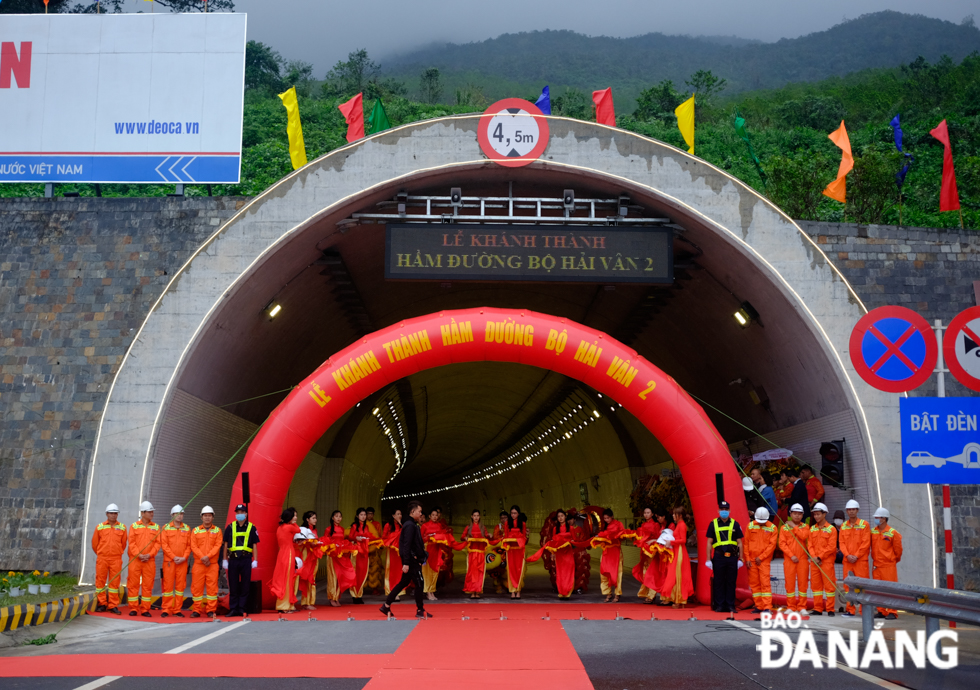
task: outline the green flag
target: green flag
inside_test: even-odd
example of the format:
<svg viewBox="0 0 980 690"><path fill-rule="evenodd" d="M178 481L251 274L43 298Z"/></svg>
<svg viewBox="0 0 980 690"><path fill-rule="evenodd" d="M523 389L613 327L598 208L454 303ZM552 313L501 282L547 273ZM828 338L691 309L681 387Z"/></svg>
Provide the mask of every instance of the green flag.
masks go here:
<svg viewBox="0 0 980 690"><path fill-rule="evenodd" d="M380 98L375 101L375 104L369 119L370 124L368 134L374 134L390 128L391 124L387 116Z"/></svg>
<svg viewBox="0 0 980 690"><path fill-rule="evenodd" d="M745 120L736 108L734 114L733 124L737 134L747 145L750 157L754 164L764 184L767 184L767 177L761 165L761 162L755 153L746 130L745 129Z"/></svg>

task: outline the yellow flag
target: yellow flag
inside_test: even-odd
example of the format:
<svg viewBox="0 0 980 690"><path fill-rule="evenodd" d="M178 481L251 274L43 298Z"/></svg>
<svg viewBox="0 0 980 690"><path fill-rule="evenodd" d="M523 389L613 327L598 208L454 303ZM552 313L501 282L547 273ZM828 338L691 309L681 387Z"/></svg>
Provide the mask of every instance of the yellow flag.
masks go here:
<svg viewBox="0 0 980 690"><path fill-rule="evenodd" d="M678 106L675 110L675 114L677 118L678 127L685 141L689 147L688 152L694 154L695 124L695 98L693 94L690 98Z"/></svg>
<svg viewBox="0 0 980 690"><path fill-rule="evenodd" d="M293 169L299 169L307 164L307 159L303 137L297 98L295 87L291 87L290 89L278 95L287 111L287 130L290 155Z"/></svg>

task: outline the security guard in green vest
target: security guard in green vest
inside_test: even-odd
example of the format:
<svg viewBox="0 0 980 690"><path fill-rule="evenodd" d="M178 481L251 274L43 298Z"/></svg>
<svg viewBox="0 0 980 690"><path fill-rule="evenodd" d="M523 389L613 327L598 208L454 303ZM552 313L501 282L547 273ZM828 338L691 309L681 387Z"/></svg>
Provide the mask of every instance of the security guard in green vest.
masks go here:
<svg viewBox="0 0 980 690"><path fill-rule="evenodd" d="M225 617L244 617L251 581L251 570L258 567L256 545L259 541L257 531L252 523L247 521L247 507L243 504L236 505L235 516L236 520L227 526L224 533L225 558L223 566L227 572L229 587L229 611Z"/></svg>
<svg viewBox="0 0 980 690"><path fill-rule="evenodd" d="M706 565L713 572L712 599L712 608L716 611L729 613L729 619L734 619L737 571L743 566L743 534L739 523L730 517L730 504L723 500L719 505L719 516L710 523L706 533L708 549L711 558Z"/></svg>

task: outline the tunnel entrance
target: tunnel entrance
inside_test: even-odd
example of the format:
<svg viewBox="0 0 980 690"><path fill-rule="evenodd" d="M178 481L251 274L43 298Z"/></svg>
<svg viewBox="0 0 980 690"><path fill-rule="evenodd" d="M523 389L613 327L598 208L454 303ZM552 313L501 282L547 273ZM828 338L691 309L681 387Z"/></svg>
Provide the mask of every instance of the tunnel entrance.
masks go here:
<svg viewBox="0 0 980 690"><path fill-rule="evenodd" d="M641 476L671 469L671 428L655 428L636 405L648 379L633 362L636 354L676 381L676 403L690 405L720 454L753 454L780 444L812 464L823 439L848 439L848 485L863 506L904 500L906 511L917 505L896 472L879 472L878 465L899 443L892 417L898 402L865 386L857 388L846 347L850 330L865 308L813 240L769 203L725 173L659 142L630 133L557 117L550 121L550 143L540 161L508 170L480 157L475 117L461 115L386 131L332 152L280 181L218 230L177 273L139 331L108 395L87 494L86 529L100 520L105 503L121 500L182 504L211 481L186 508L230 505L241 456L218 473L291 391L314 411L312 420L287 419L292 436L275 448L293 456L270 495L320 511L349 510L391 497L465 484L474 473L511 455L509 440L527 424L551 415L555 422L570 412L566 386L583 406L610 397L624 407L588 429L606 429L619 459L617 473L588 472L584 464L546 477L535 459L494 478L435 495L442 504L470 504L486 491L483 507L518 494L538 497L533 512L587 496L628 515L630 493ZM669 284L433 279L395 280L386 274L386 223L432 225L496 222L538 225L649 225L671 230L674 281ZM430 349L390 362L382 340L371 348L379 366L339 390L332 371L319 371L326 357L348 368L358 346L404 325L456 310L537 314L564 324L534 331L533 347L493 343L525 354L493 362L484 353L425 366L443 346L439 322L427 327ZM611 347L594 369L575 359L581 340L621 342L634 373L628 390L609 375ZM394 408L384 423L397 434L396 413L405 434L392 450L371 411ZM548 331L570 332L561 356L547 349ZM575 369L563 371L527 356L539 350ZM473 321L473 341L454 348L486 348L485 332ZM744 308L752 321L743 327L732 315ZM587 368L601 381L578 384ZM658 383L648 400L674 389ZM86 560L83 578L91 578L92 560ZM346 412L330 418L340 399ZM705 402L699 410L683 391ZM620 416L623 434L610 429ZM282 310L270 321L273 304Z"/></svg>
<svg viewBox="0 0 980 690"><path fill-rule="evenodd" d="M557 372L587 384L633 414L658 439L680 470L687 488L696 522L705 525L716 515L715 475L723 475L726 495L742 514L745 510L739 476L723 440L701 407L670 377L629 348L605 334L571 320L524 310L478 308L430 314L401 322L371 334L328 359L309 376L274 410L251 444L231 493L229 514L242 499L241 473L248 472L252 481L250 513L264 541L274 544L277 519L296 471L315 444L338 419L377 390L416 372L459 363L482 361L514 362ZM460 489L534 461L573 436L572 428L601 417L600 411L579 405L575 412L569 411L559 426L566 430L527 441L506 459L489 466L456 469L469 472L443 490ZM383 424L396 460L394 476L402 470L407 451L402 424L394 415L391 425ZM260 556L260 573L270 574L276 558L273 549L263 549ZM708 601L707 577L700 578L700 600ZM373 408L371 415L381 416L380 407Z"/></svg>

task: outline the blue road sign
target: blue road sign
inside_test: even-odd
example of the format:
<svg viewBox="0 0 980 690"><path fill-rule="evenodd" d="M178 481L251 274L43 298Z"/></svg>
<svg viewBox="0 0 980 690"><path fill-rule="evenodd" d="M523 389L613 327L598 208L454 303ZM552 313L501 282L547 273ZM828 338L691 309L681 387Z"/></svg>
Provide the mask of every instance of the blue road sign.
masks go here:
<svg viewBox="0 0 980 690"><path fill-rule="evenodd" d="M980 484L980 432L977 425L980 420L980 398L953 398L913 397L900 399L903 483L966 484Z"/></svg>
<svg viewBox="0 0 980 690"><path fill-rule="evenodd" d="M938 346L932 329L920 315L906 308L897 306L884 306L873 310L862 317L852 331L849 343L850 356L856 371L871 386L887 392L898 393L912 390L923 384L934 371L938 355Z"/></svg>

